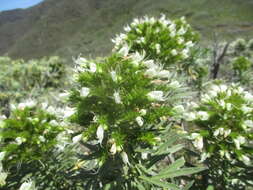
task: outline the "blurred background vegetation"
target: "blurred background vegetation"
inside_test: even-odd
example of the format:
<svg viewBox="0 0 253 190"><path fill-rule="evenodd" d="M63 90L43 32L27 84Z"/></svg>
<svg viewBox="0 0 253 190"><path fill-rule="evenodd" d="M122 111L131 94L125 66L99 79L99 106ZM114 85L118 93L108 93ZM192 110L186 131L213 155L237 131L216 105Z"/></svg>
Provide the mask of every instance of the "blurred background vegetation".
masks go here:
<svg viewBox="0 0 253 190"><path fill-rule="evenodd" d="M250 38L253 34L253 0L159 0L154 2L153 0L125 0L123 1L117 0L45 0L43 2L33 7L26 9L19 9L8 11L0 12L0 55L5 55L14 58L22 58L27 59L36 58L40 58L45 56L56 55L64 57L70 63L73 56L77 56L81 53L83 56L90 57L103 56L109 53L112 47L110 40L117 33L121 31L123 26L137 16L152 15L156 16L162 13L166 14L170 18L176 18L184 16L194 29L201 33L203 43L210 42L214 37L214 32L222 39L230 40L237 37Z"/></svg>

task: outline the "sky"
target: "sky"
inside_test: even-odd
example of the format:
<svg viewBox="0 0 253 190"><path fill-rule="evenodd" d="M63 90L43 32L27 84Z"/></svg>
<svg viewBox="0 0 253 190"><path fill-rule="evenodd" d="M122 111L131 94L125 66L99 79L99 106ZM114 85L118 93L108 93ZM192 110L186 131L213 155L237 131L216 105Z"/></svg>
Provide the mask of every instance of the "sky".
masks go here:
<svg viewBox="0 0 253 190"><path fill-rule="evenodd" d="M26 8L37 4L42 1L44 0L0 0L0 11L7 10L9 10L19 8Z"/></svg>

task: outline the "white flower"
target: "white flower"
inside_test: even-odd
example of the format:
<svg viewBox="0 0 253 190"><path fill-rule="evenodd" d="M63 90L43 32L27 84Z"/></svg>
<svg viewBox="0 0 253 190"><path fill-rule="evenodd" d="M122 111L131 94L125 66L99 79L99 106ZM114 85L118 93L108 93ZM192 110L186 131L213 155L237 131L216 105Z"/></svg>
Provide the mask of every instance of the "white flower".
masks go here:
<svg viewBox="0 0 253 190"><path fill-rule="evenodd" d="M191 113L185 113L184 116L187 122L188 121L194 121L197 117L195 113L193 112L189 112Z"/></svg>
<svg viewBox="0 0 253 190"><path fill-rule="evenodd" d="M100 126L98 127L96 132L97 138L100 144L102 143L104 136L104 129L102 125L98 125Z"/></svg>
<svg viewBox="0 0 253 190"><path fill-rule="evenodd" d="M115 155L117 151L117 147L115 142L114 142L111 147L110 149L110 153L113 155Z"/></svg>
<svg viewBox="0 0 253 190"><path fill-rule="evenodd" d="M80 135L76 135L76 136L72 138L72 141L74 144L79 142L79 140L80 142L82 138L82 134L78 134Z"/></svg>
<svg viewBox="0 0 253 190"><path fill-rule="evenodd" d="M141 153L141 157L144 161L145 160L148 158L148 153L144 152Z"/></svg>
<svg viewBox="0 0 253 190"><path fill-rule="evenodd" d="M143 126L144 122L143 118L139 116L137 117L136 118L136 122L137 122L139 126Z"/></svg>
<svg viewBox="0 0 253 190"><path fill-rule="evenodd" d="M196 114L199 119L205 121L203 120L208 120L209 116L209 114L207 112L203 111L198 111Z"/></svg>
<svg viewBox="0 0 253 190"><path fill-rule="evenodd" d="M231 129L226 130L224 131L224 135L225 139L231 132Z"/></svg>
<svg viewBox="0 0 253 190"><path fill-rule="evenodd" d="M43 137L45 136L39 136L39 140L42 142L45 142L47 140Z"/></svg>
<svg viewBox="0 0 253 190"><path fill-rule="evenodd" d="M248 129L246 128L250 127L248 128L253 128L253 121L251 120L245 120L243 123L244 128Z"/></svg>
<svg viewBox="0 0 253 190"><path fill-rule="evenodd" d="M176 35L176 30L174 30L170 32L169 36L172 38L174 38Z"/></svg>
<svg viewBox="0 0 253 190"><path fill-rule="evenodd" d="M209 102L211 99L211 97L207 94L205 94L201 96L201 102L206 103L204 102Z"/></svg>
<svg viewBox="0 0 253 190"><path fill-rule="evenodd" d="M183 49L181 53L182 53L182 57L185 59L189 57L189 50L187 49Z"/></svg>
<svg viewBox="0 0 253 190"><path fill-rule="evenodd" d="M58 126L59 124L56 120L52 120L48 123L53 126Z"/></svg>
<svg viewBox="0 0 253 190"><path fill-rule="evenodd" d="M198 133L191 133L190 137L188 137L192 140L193 140L200 136L200 134Z"/></svg>
<svg viewBox="0 0 253 190"><path fill-rule="evenodd" d="M127 44L124 44L118 52L120 54L125 57L128 55L130 48Z"/></svg>
<svg viewBox="0 0 253 190"><path fill-rule="evenodd" d="M220 156L223 158L225 154L225 151L223 150L218 151L220 152Z"/></svg>
<svg viewBox="0 0 253 190"><path fill-rule="evenodd" d="M145 52L139 53L140 52L136 52L129 55L131 56L128 56L132 59L132 63L137 66L139 65L139 63L143 61L145 57ZM146 62L145 60L144 64ZM152 60L147 60L150 61Z"/></svg>
<svg viewBox="0 0 253 190"><path fill-rule="evenodd" d="M253 95L248 92L245 92L244 97L245 100L251 102L253 101Z"/></svg>
<svg viewBox="0 0 253 190"><path fill-rule="evenodd" d="M176 49L172 49L174 50L171 50L171 54L174 56L178 55L178 53Z"/></svg>
<svg viewBox="0 0 253 190"><path fill-rule="evenodd" d="M189 42L185 43L186 47L189 48L193 47L194 45L195 44L191 41L187 41Z"/></svg>
<svg viewBox="0 0 253 190"><path fill-rule="evenodd" d="M22 184L19 189L20 190L36 190L36 188L34 182L30 180L31 181L27 181Z"/></svg>
<svg viewBox="0 0 253 190"><path fill-rule="evenodd" d="M225 128L219 128L214 131L214 135L215 137L219 135L219 134L222 135L224 134L224 137L226 133L226 137L229 133L230 135L231 130L227 130L227 131L223 129Z"/></svg>
<svg viewBox="0 0 253 190"><path fill-rule="evenodd" d="M110 72L112 80L115 82L117 82L117 75L115 71L112 71Z"/></svg>
<svg viewBox="0 0 253 190"><path fill-rule="evenodd" d="M219 128L219 131L220 135L224 135L225 130L223 129L225 128Z"/></svg>
<svg viewBox="0 0 253 190"><path fill-rule="evenodd" d="M147 111L146 109L142 109L139 111L142 116L146 115Z"/></svg>
<svg viewBox="0 0 253 190"><path fill-rule="evenodd" d="M182 86L180 84L178 81L174 81L172 82L168 85L170 88L176 89Z"/></svg>
<svg viewBox="0 0 253 190"><path fill-rule="evenodd" d="M18 145L21 145L24 141L25 143L26 139L22 137L17 137L15 140Z"/></svg>
<svg viewBox="0 0 253 190"><path fill-rule="evenodd" d="M156 19L153 17L150 18L150 23L153 24L156 22Z"/></svg>
<svg viewBox="0 0 253 190"><path fill-rule="evenodd" d="M17 108L22 110L26 108L31 108L35 106L36 104L37 103L33 100L29 99L29 100L24 101L26 102L20 103L19 103Z"/></svg>
<svg viewBox="0 0 253 190"><path fill-rule="evenodd" d="M5 115L0 115L0 120L4 120L7 119Z"/></svg>
<svg viewBox="0 0 253 190"><path fill-rule="evenodd" d="M234 142L237 149L241 149L240 145L244 144L246 141L245 137L239 136L235 139L233 139Z"/></svg>
<svg viewBox="0 0 253 190"><path fill-rule="evenodd" d="M168 28L170 28L168 29L172 32L175 32L176 30L176 24L175 23L171 23ZM170 36L173 37L175 36Z"/></svg>
<svg viewBox="0 0 253 190"><path fill-rule="evenodd" d="M222 84L222 85L219 86L220 90L220 92L224 92L229 88L227 86Z"/></svg>
<svg viewBox="0 0 253 190"><path fill-rule="evenodd" d="M85 98L86 97L89 95L90 91L90 89L86 87L82 87L80 91L80 96Z"/></svg>
<svg viewBox="0 0 253 190"><path fill-rule="evenodd" d="M174 107L173 110L177 113L183 113L185 111L183 106L182 105L178 105Z"/></svg>
<svg viewBox="0 0 253 190"><path fill-rule="evenodd" d="M113 39L112 40L112 41L115 45L116 47L120 45L123 41L123 40L127 38L127 35L125 34L121 34L119 35L115 35L117 36Z"/></svg>
<svg viewBox="0 0 253 190"><path fill-rule="evenodd" d="M152 91L148 93L147 96L152 99L159 101L165 101L165 99L163 91Z"/></svg>
<svg viewBox="0 0 253 190"><path fill-rule="evenodd" d="M239 180L240 179L232 179L231 182L232 185L234 185L238 184Z"/></svg>
<svg viewBox="0 0 253 190"><path fill-rule="evenodd" d="M214 91L216 94L220 92L220 89L218 85L213 85L210 87L210 91Z"/></svg>
<svg viewBox="0 0 253 190"><path fill-rule="evenodd" d="M124 28L124 29L126 32L130 32L131 31L131 27L128 25L127 24Z"/></svg>
<svg viewBox="0 0 253 190"><path fill-rule="evenodd" d="M156 64L155 64L154 60L147 60L142 63L148 68L156 68L156 69L160 67Z"/></svg>
<svg viewBox="0 0 253 190"><path fill-rule="evenodd" d="M152 78L153 77L157 76L158 72L156 68L150 68L146 70L145 75L147 75L147 76Z"/></svg>
<svg viewBox="0 0 253 190"><path fill-rule="evenodd" d="M124 164L129 165L130 163L129 164L128 154L127 156L126 152L122 151L124 152L121 152L122 162L123 160Z"/></svg>
<svg viewBox="0 0 253 190"><path fill-rule="evenodd" d="M160 44L156 44L156 46L155 44L156 52L158 55L161 51L161 45Z"/></svg>
<svg viewBox="0 0 253 190"><path fill-rule="evenodd" d="M119 92L115 91L113 95L114 97L115 103L117 104L121 104L122 102L121 103L121 98Z"/></svg>
<svg viewBox="0 0 253 190"><path fill-rule="evenodd" d="M185 40L181 37L180 36L177 40L178 44L182 44L184 41Z"/></svg>
<svg viewBox="0 0 253 190"><path fill-rule="evenodd" d="M230 103L226 103L226 106L225 106L228 111L231 111L232 109L232 104Z"/></svg>
<svg viewBox="0 0 253 190"><path fill-rule="evenodd" d="M183 35L187 32L186 31L184 27L182 27L178 30L177 34L179 35Z"/></svg>
<svg viewBox="0 0 253 190"><path fill-rule="evenodd" d="M131 26L135 26L139 24L140 24L140 20L136 18L135 18L131 24Z"/></svg>
<svg viewBox="0 0 253 190"><path fill-rule="evenodd" d="M70 94L70 93L66 91L64 92L59 94L59 96L61 100L65 100L68 99L68 98ZM42 105L43 108L45 105Z"/></svg>
<svg viewBox="0 0 253 190"><path fill-rule="evenodd" d="M75 113L75 109L74 108L66 107L65 108L63 111L63 116L64 118L68 118L69 117Z"/></svg>
<svg viewBox="0 0 253 190"><path fill-rule="evenodd" d="M213 134L216 138L219 134L220 128L219 128L215 130Z"/></svg>
<svg viewBox="0 0 253 190"><path fill-rule="evenodd" d="M0 186L4 186L6 184L6 180L7 176L8 176L6 172L0 172Z"/></svg>
<svg viewBox="0 0 253 190"><path fill-rule="evenodd" d="M226 105L224 100L218 100L218 104L224 109L225 109Z"/></svg>
<svg viewBox="0 0 253 190"><path fill-rule="evenodd" d="M170 76L170 72L167 70L162 70L158 73L158 77L163 78L168 78Z"/></svg>
<svg viewBox="0 0 253 190"><path fill-rule="evenodd" d="M166 28L170 23L171 25L171 20L166 19L165 16L166 15L162 15L160 19L160 21Z"/></svg>
<svg viewBox="0 0 253 190"><path fill-rule="evenodd" d="M241 108L242 111L244 111L242 112L246 114L252 112L253 110L253 109L245 105L244 104Z"/></svg>
<svg viewBox="0 0 253 190"><path fill-rule="evenodd" d="M189 102L188 105L189 107L195 109L193 108L198 108L199 107L197 103L193 102Z"/></svg>
<svg viewBox="0 0 253 190"><path fill-rule="evenodd" d="M2 152L0 152L0 162L4 159L6 152L4 151Z"/></svg>
<svg viewBox="0 0 253 190"><path fill-rule="evenodd" d="M203 142L203 138L200 134L196 137L195 138L194 142L193 140L193 144L198 150L202 150L203 148L203 144L204 146Z"/></svg>
<svg viewBox="0 0 253 190"><path fill-rule="evenodd" d="M250 161L251 162L249 157L245 155L242 155L239 159L247 165L250 165Z"/></svg>
<svg viewBox="0 0 253 190"><path fill-rule="evenodd" d="M225 151L225 157L229 160L231 160L231 156L229 152L227 151Z"/></svg>
<svg viewBox="0 0 253 190"><path fill-rule="evenodd" d="M201 158L199 162L201 163L205 161L206 159L210 157L210 153L207 153L205 152L201 154Z"/></svg>
<svg viewBox="0 0 253 190"><path fill-rule="evenodd" d="M96 64L91 62L90 62L84 58L80 57L76 60L75 59L76 66L75 70L78 72L85 72L85 71L94 73L95 71L96 73L97 68Z"/></svg>

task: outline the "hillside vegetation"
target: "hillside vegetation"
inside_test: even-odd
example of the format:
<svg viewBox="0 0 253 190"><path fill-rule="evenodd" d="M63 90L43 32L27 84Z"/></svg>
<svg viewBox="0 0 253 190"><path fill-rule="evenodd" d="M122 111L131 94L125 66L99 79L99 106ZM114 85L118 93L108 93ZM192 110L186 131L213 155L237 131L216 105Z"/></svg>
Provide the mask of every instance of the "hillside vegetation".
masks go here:
<svg viewBox="0 0 253 190"><path fill-rule="evenodd" d="M0 13L0 55L7 55L16 58L37 58L49 55L58 55L66 57L70 60L72 56L76 56L81 53L86 56L102 56L108 54L112 48L112 44L110 40L114 34L120 32L123 26L137 16L142 16L146 14L156 16L163 13L172 18L176 18L185 16L194 29L200 32L205 42L213 39L214 32L217 32L219 36L229 39L240 36L247 38L253 35L253 10L253 4L252 0L211 0L160 0L155 2L152 0L139 1L135 0L115 1L111 0L104 1L100 0L46 0L40 4L29 9L8 11Z"/></svg>

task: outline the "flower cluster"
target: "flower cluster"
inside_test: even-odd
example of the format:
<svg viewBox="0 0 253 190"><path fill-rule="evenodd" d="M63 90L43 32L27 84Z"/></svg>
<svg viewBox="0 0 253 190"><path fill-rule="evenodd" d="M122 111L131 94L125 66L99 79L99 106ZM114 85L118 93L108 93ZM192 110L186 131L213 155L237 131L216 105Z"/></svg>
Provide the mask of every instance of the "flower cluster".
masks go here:
<svg viewBox="0 0 253 190"><path fill-rule="evenodd" d="M128 55L128 52L132 53L135 52L143 53L145 57L155 60L163 64L167 67L172 64L174 64L182 61L188 59L191 54L191 49L195 44L197 40L197 36L192 30L191 28L183 16L181 19L175 20L169 20L163 14L160 18L149 17L145 16L144 18L134 19L132 23L124 27L125 32L118 35L112 40L115 45L114 50L117 51L125 56Z"/></svg>
<svg viewBox="0 0 253 190"><path fill-rule="evenodd" d="M228 86L221 84L215 84L210 86L208 92L202 95L201 100L199 104L194 103L190 104L192 111L185 115L186 119L195 125L195 132L191 134L191 139L193 140L193 144L202 154L201 162L206 160L209 164L215 160L216 164L220 164L219 167L224 167L220 170L224 170L219 173L220 177L226 168L225 165L227 164L231 166L240 163L245 165L246 167L252 165L252 150L253 134L252 136L253 128L253 95L252 95L241 87L235 84ZM220 163L216 160L220 160Z"/></svg>
<svg viewBox="0 0 253 190"><path fill-rule="evenodd" d="M158 62L151 59L147 59L143 53L137 52L129 53L128 50L121 50L106 58L94 60L90 60L80 57L76 60L75 75L74 74L75 85L69 94L69 101L76 112L69 119L78 126L79 134L73 138L73 141L84 147L86 151L82 156L88 168L84 169L89 173L96 171L99 179L91 175L86 178L96 189L102 188L102 185L110 188L121 189L136 189L141 186L151 190L155 186L180 189L176 185L165 182L159 184L157 180L165 179L170 181L170 174L164 173L159 174L159 168L157 164L160 160L164 159L166 155L175 153L183 148L182 144L172 145L183 136L172 127L180 119L184 110L183 106L176 103L182 98L181 94L183 90L182 85L178 80L177 74L167 70L163 65ZM197 168L181 168L184 164L184 159L179 159L172 164L177 165L176 170L183 170L176 175L180 177L184 170L191 174L206 169L201 167ZM135 184L128 185L130 176L132 181L141 180ZM174 166L169 166L164 170L174 170ZM147 176L146 170L154 171ZM155 162L149 161L154 158ZM115 181L121 181L116 184Z"/></svg>
<svg viewBox="0 0 253 190"><path fill-rule="evenodd" d="M95 61L88 61L83 58L79 58L76 62L76 78L78 85L71 92L70 100L76 108L76 113L71 117L75 122L84 127L84 129L81 134L80 139L85 139L90 142L95 139L103 151L103 159L114 155L118 153L122 156L124 162L128 163L127 153L129 147L133 148L142 144L151 145L155 145L159 140L159 131L154 129L159 122L174 114L173 107L168 105L168 101L173 104L169 97L174 95L177 91L181 84L173 78L173 75L167 70L163 69L162 65L158 64L152 60L146 60L143 55L137 52L124 57L120 54L115 54L103 60Z"/></svg>
<svg viewBox="0 0 253 190"><path fill-rule="evenodd" d="M12 105L12 112L10 117L2 120L1 125L1 154L5 154L3 161L5 167L10 167L21 162L29 162L35 160L39 160L47 152L57 143L57 136L63 129L55 116L45 110L33 100L27 100L26 102L20 103L16 106Z"/></svg>
<svg viewBox="0 0 253 190"><path fill-rule="evenodd" d="M23 183L22 184L19 189L20 190L36 190L35 183L33 181L29 180L30 181L26 181Z"/></svg>

